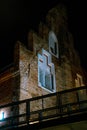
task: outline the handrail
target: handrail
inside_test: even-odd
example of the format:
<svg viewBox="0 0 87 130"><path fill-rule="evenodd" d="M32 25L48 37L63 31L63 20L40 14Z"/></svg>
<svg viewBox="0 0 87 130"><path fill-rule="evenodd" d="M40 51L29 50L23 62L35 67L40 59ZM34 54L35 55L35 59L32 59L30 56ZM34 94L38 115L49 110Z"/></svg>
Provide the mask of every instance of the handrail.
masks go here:
<svg viewBox="0 0 87 130"><path fill-rule="evenodd" d="M87 86L81 86L81 87L69 89L57 92L49 94L48 94L41 96L31 98L19 101L14 101L14 102L3 105L0 106L0 108L5 107L12 106L10 105L15 105L26 102L27 101L31 101L40 99L49 97L54 96L58 94L62 94L66 93L80 90L87 89Z"/></svg>
<svg viewBox="0 0 87 130"><path fill-rule="evenodd" d="M71 89L66 90L50 94L45 95L32 98L20 101L10 103L3 105L0 106L0 111L4 111L5 113L4 118L0 120L0 129L2 130L6 128L10 128L17 127L21 126L21 124L26 125L30 125L31 123L43 121L47 119L56 118L54 117L59 118L61 116L71 116L73 114L81 113L86 112L87 114L87 86L84 86L82 87ZM71 94L69 95L70 97L72 93L75 98L73 102L71 99L67 99L67 101L65 101L65 97L62 96L66 96L66 94ZM82 90L84 94L81 98ZM54 99L54 102L52 102L53 101ZM84 95L84 99L83 97ZM51 101L52 103L51 105ZM47 105L48 103L48 107ZM7 116L6 114L7 112Z"/></svg>

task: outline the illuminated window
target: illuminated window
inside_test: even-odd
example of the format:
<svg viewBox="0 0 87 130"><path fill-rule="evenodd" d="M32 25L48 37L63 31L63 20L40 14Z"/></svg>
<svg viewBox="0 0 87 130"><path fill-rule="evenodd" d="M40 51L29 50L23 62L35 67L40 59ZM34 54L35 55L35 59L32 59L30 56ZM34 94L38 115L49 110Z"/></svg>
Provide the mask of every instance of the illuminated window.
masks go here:
<svg viewBox="0 0 87 130"><path fill-rule="evenodd" d="M4 118L4 112L1 112L0 115L0 120L3 120Z"/></svg>
<svg viewBox="0 0 87 130"><path fill-rule="evenodd" d="M43 48L42 51L42 55L40 54L38 54L38 85L43 88L50 91L51 92L55 92L56 91L55 76L55 72L54 65L51 61L51 54L45 50Z"/></svg>
<svg viewBox="0 0 87 130"><path fill-rule="evenodd" d="M58 41L56 36L54 32L52 31L50 31L49 34L49 52L53 55L58 58L59 57L58 46Z"/></svg>

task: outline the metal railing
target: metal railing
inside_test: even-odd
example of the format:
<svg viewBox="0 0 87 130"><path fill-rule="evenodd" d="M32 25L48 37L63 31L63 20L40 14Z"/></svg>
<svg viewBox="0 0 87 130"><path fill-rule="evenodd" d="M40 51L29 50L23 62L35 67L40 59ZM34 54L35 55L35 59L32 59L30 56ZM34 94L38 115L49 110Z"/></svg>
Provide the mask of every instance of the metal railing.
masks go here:
<svg viewBox="0 0 87 130"><path fill-rule="evenodd" d="M28 125L40 122L43 122L47 120L51 120L53 119L66 117L74 115L78 115L77 116L82 113L86 113L87 111L87 86L83 86L83 87L76 88L63 91L50 94L42 96L36 97L29 99L16 102L14 102L0 106L0 115L1 113L3 117L0 117L0 128L1 130L9 128L19 127L23 125Z"/></svg>

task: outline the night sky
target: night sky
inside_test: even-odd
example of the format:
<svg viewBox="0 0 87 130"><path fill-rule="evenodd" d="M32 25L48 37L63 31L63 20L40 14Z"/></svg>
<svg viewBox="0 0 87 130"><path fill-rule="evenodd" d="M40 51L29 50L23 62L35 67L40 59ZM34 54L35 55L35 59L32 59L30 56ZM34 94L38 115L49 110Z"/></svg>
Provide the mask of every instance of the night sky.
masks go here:
<svg viewBox="0 0 87 130"><path fill-rule="evenodd" d="M87 25L87 19L86 21L87 13L86 15L87 9L86 4L86 0L0 0L0 70L1 70L6 66L7 66L13 62L13 54L14 46L16 41L19 40L25 44L27 44L27 34L30 29L37 31L38 27L40 21L44 21L45 19L46 14L50 8L51 9L54 6L60 3L62 3L67 7L68 15L68 25L69 29L73 35L74 39L74 44L75 48L79 53L81 59L81 63L84 69L87 70L87 53L86 55L87 47L86 48L87 40L86 31Z"/></svg>

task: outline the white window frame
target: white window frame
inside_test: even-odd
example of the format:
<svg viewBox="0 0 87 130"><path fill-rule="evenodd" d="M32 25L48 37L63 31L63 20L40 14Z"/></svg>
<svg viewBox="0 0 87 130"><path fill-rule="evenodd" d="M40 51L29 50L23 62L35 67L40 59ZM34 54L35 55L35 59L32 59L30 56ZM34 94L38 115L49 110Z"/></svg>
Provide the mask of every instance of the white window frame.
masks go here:
<svg viewBox="0 0 87 130"><path fill-rule="evenodd" d="M38 86L50 92L56 92L56 88L55 77L55 69L54 65L51 60L51 54L45 50L43 48L42 51L42 55L40 54L38 54ZM46 82L47 78L51 80L48 82L47 81ZM43 74L41 78L41 74L40 76L41 73L40 72L42 71L42 75Z"/></svg>

